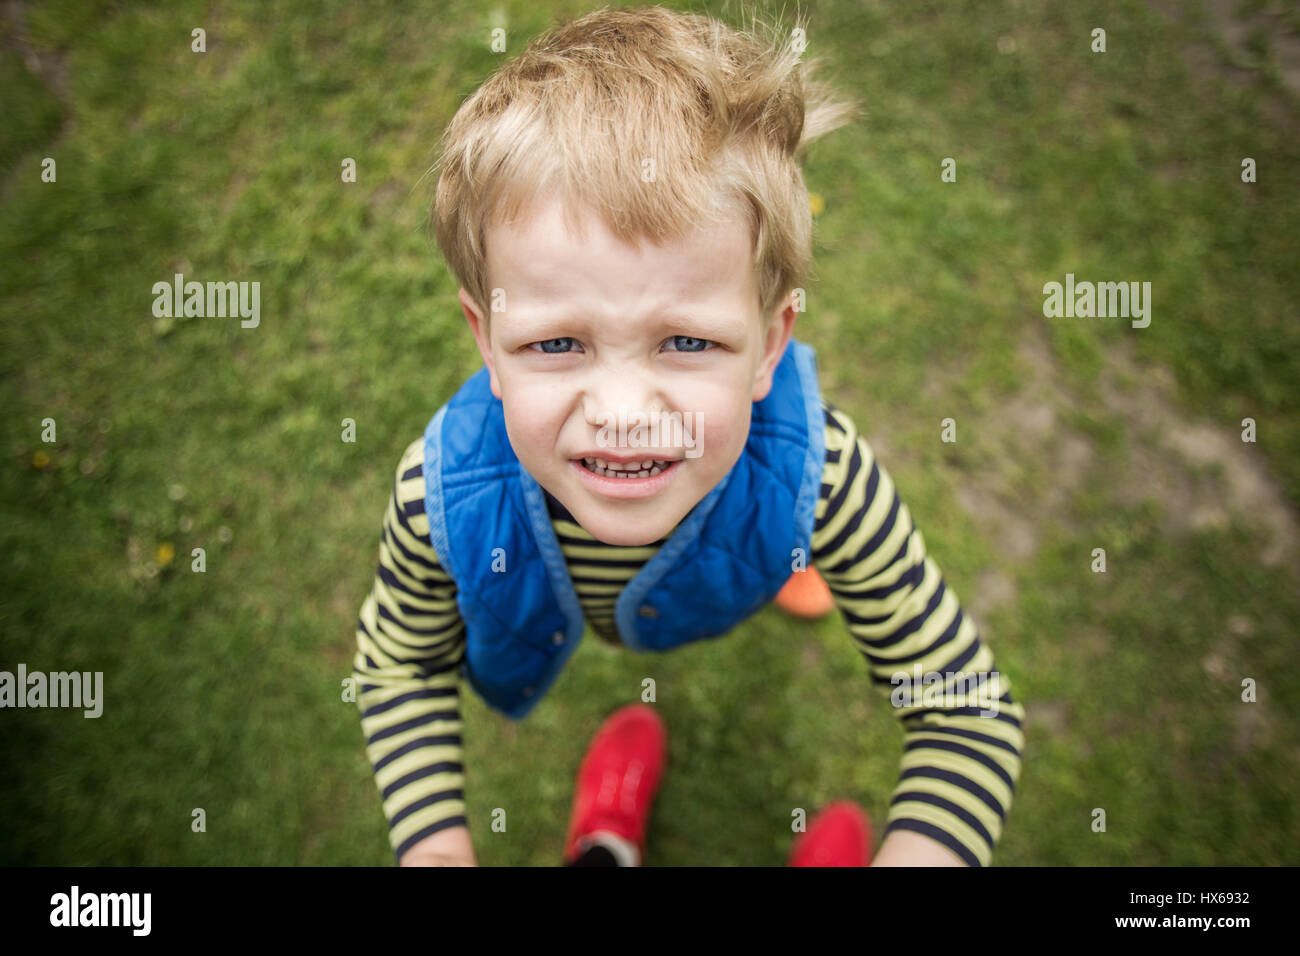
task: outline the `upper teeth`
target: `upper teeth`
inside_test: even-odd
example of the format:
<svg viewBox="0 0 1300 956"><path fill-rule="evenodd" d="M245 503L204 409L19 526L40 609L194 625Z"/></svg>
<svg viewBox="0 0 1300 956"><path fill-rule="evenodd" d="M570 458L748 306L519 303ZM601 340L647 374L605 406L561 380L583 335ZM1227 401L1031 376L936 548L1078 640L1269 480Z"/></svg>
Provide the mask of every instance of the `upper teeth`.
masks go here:
<svg viewBox="0 0 1300 956"><path fill-rule="evenodd" d="M654 460L636 461L624 463L608 461L598 458L584 458L584 463L590 468L619 473L628 477L641 476L663 470L670 463L666 460Z"/></svg>

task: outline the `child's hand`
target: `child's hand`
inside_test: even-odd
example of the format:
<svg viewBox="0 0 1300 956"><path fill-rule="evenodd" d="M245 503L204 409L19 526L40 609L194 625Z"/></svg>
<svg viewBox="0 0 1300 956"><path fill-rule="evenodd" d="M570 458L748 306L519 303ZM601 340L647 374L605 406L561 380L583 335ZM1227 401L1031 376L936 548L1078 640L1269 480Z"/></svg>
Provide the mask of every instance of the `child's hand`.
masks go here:
<svg viewBox="0 0 1300 956"><path fill-rule="evenodd" d="M965 862L955 854L937 841L918 833L904 830L894 830L887 835L870 866L966 866Z"/></svg>
<svg viewBox="0 0 1300 956"><path fill-rule="evenodd" d="M401 856L400 866L476 866L477 864L468 829L463 826L456 826L436 833L416 843Z"/></svg>
<svg viewBox="0 0 1300 956"><path fill-rule="evenodd" d="M432 854L414 855L409 852L402 857L401 867L418 866L478 866L474 860L443 854Z"/></svg>

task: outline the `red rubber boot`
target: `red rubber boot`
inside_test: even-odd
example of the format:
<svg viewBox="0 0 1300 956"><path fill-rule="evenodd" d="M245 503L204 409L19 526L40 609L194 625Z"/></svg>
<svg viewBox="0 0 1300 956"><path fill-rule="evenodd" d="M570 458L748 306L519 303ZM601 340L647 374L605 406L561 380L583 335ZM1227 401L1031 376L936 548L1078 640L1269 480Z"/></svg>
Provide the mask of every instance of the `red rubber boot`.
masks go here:
<svg viewBox="0 0 1300 956"><path fill-rule="evenodd" d="M849 867L864 867L869 865L872 852L872 833L869 818L857 804L849 801L838 801L828 805L815 817L806 833L797 835L788 866Z"/></svg>
<svg viewBox="0 0 1300 956"><path fill-rule="evenodd" d="M574 804L565 844L564 861L571 864L580 855L579 838L598 830L610 831L632 842L644 859L646 825L666 760L667 729L654 707L641 703L623 706L608 717L594 736L577 774Z"/></svg>

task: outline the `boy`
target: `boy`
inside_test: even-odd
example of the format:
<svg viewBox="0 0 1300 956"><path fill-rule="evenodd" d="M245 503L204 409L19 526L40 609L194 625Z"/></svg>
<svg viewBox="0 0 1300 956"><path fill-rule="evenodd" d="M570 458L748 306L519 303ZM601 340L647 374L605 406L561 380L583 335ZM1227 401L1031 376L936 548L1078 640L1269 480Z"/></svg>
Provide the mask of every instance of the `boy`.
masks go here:
<svg viewBox="0 0 1300 956"><path fill-rule="evenodd" d="M848 416L821 399L813 350L790 337L811 262L811 209L796 157L807 142L842 123L852 111L808 79L793 44L758 40L704 17L651 8L596 12L550 31L499 70L461 106L445 134L433 212L439 245L461 285L459 300L484 362L403 454L383 530L378 573L357 625L361 720L399 864L475 863L464 814L458 694L462 673L490 706L518 720L550 690L589 623L599 637L640 650L662 650L725 633L770 602L789 580L826 581L875 682L889 688L906 737L901 776L875 865L987 865L1019 776L1023 710L932 560L889 478ZM643 849L638 831L616 846L634 863ZM921 694L920 673L942 673L939 695ZM953 674L994 675L970 694Z"/></svg>

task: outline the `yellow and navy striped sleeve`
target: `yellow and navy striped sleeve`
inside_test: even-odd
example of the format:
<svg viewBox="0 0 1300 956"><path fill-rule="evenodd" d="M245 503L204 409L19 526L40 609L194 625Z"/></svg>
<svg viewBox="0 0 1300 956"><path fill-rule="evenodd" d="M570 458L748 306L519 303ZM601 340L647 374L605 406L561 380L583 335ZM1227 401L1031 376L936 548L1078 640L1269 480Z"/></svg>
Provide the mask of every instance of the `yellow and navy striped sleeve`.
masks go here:
<svg viewBox="0 0 1300 956"><path fill-rule="evenodd" d="M357 697L366 748L388 821L390 842L397 861L415 843L443 829L466 824L459 701L459 667L465 651L465 628L455 600L456 584L440 566L431 543L425 510L421 438L408 446L399 463L382 530L376 576L359 614L354 672L359 690Z"/></svg>
<svg viewBox="0 0 1300 956"><path fill-rule="evenodd" d="M827 454L813 537L813 563L830 588L856 647L866 657L873 682L891 693L893 674L988 674L996 670L992 654L940 574L891 479L847 415L825 402ZM970 684L948 685L957 691L895 708L905 736L900 778L893 793L885 833L898 829L921 833L938 841L970 865L988 865L1012 800L1021 765L1023 704L1013 700L1007 676L998 674L996 707L978 695Z"/></svg>

